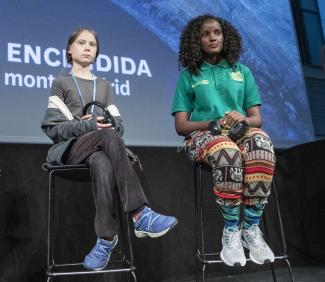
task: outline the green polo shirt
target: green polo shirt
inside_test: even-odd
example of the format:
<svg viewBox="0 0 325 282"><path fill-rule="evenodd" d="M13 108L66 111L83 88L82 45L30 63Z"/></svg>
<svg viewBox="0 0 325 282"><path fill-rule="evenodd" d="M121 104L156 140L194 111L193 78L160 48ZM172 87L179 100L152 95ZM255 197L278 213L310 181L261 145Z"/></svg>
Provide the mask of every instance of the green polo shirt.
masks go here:
<svg viewBox="0 0 325 282"><path fill-rule="evenodd" d="M253 75L248 67L237 62L233 69L226 60L221 60L218 64L212 65L205 62L201 66L199 76L192 75L185 69L181 72L178 80L172 107L172 112L173 116L177 112L187 112L191 113L191 121L204 121L215 120L224 117L224 112L235 110L246 116L246 110L254 106L262 104L260 98Z"/></svg>

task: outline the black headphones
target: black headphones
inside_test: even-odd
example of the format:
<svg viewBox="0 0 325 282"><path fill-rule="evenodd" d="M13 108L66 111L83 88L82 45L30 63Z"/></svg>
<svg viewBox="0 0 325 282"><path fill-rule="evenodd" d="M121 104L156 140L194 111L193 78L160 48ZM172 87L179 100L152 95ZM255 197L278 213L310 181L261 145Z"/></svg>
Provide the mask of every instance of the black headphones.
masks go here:
<svg viewBox="0 0 325 282"><path fill-rule="evenodd" d="M229 130L229 131L228 135L231 140L235 142L245 136L248 131L249 127L248 123L246 121L243 121L233 124Z"/></svg>
<svg viewBox="0 0 325 282"><path fill-rule="evenodd" d="M89 107L94 106L92 105L99 107L102 111L102 116L105 118L102 120L98 122L103 124L110 123L113 125L111 126L115 128L115 120L113 116L110 113L100 102L96 101L92 101L88 103L83 107L83 115L86 115L88 112Z"/></svg>
<svg viewBox="0 0 325 282"><path fill-rule="evenodd" d="M236 123L231 126L228 133L228 137L233 141L235 142L245 136L248 131L249 127L248 123L246 121L243 121ZM222 134L222 130L218 121L211 121L209 124L209 129L212 135L220 135Z"/></svg>

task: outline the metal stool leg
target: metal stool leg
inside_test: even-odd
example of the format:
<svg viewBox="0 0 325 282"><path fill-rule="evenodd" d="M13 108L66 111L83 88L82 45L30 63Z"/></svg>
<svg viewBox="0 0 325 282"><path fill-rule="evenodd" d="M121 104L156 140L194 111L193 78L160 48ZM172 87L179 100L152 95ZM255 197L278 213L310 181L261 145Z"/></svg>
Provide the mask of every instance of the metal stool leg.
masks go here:
<svg viewBox="0 0 325 282"><path fill-rule="evenodd" d="M200 259L203 260L201 259L205 260L202 262L202 282L206 281L205 280L205 272L206 268L205 259L205 250L204 233L205 227L204 223L203 210L203 197L202 178L202 168L200 164L199 171L199 195L199 199L198 197L199 203L199 207L200 227L201 232L200 237L200 255L201 253Z"/></svg>
<svg viewBox="0 0 325 282"><path fill-rule="evenodd" d="M137 282L137 280L136 275L134 271L129 272L131 273L132 281ZM129 279L129 275L128 277L128 281L131 281Z"/></svg>
<svg viewBox="0 0 325 282"><path fill-rule="evenodd" d="M133 249L132 247L130 229L129 222L130 220L128 215L122 209L120 201L118 203L119 214L120 214L121 231L123 239L122 241L123 259L124 260L126 260L132 267L134 264ZM132 281L137 282L137 280L134 266L130 271L131 277L132 277ZM129 261L126 257L126 246L128 246L129 256ZM129 277L130 275L127 275L127 281L130 281Z"/></svg>
<svg viewBox="0 0 325 282"><path fill-rule="evenodd" d="M48 200L48 224L47 245L47 267L48 271L47 273L48 277L48 281L52 281L53 280L51 274L52 269L55 264L53 254L54 231L54 203L55 205L54 197L55 191L54 193L55 181L55 171L51 171L49 175Z"/></svg>
<svg viewBox="0 0 325 282"><path fill-rule="evenodd" d="M265 211L263 214L263 219L266 238L268 243L270 242L269 238L269 234L267 224L267 218L266 220ZM277 280L275 272L274 262L270 263L271 272L272 272L273 281L276 282L277 282Z"/></svg>
<svg viewBox="0 0 325 282"><path fill-rule="evenodd" d="M194 191L195 209L195 223L196 247L196 281L198 282L199 280L199 263L200 263L198 255L199 253L199 241L198 222L198 201L197 182L197 168L194 164Z"/></svg>
<svg viewBox="0 0 325 282"><path fill-rule="evenodd" d="M208 255L205 250L204 234L205 228L204 220L203 197L203 189L202 164L194 164L194 188L195 210L195 218L196 240L196 281L205 281L205 276L206 264L211 262L205 257ZM199 278L202 277L202 280Z"/></svg>
<svg viewBox="0 0 325 282"><path fill-rule="evenodd" d="M285 262L286 262L290 277L291 281L294 282L294 279L290 263L288 258L287 251L287 247L285 239L284 230L283 226L281 213L279 204L278 199L276 187L275 183L275 179L273 179L272 186L272 188L274 195L276 206L277 215L279 222L280 231L281 239L283 250L283 255Z"/></svg>
<svg viewBox="0 0 325 282"><path fill-rule="evenodd" d="M194 165L194 188L195 210L195 218L196 240L196 281L201 281L200 276L200 268L202 267L201 271L202 275L202 281L204 281L205 263L203 262L204 250L204 230L203 213L202 190L202 172L200 164L199 166L199 172L196 165ZM198 179L196 179L199 178L199 182Z"/></svg>

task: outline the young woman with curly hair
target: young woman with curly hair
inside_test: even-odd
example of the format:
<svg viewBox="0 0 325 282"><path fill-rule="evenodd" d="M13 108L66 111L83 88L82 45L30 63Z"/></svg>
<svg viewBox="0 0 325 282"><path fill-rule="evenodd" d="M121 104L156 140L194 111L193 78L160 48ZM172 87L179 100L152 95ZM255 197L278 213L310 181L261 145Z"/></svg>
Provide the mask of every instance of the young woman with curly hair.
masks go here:
<svg viewBox="0 0 325 282"><path fill-rule="evenodd" d="M272 142L266 133L260 129L262 122L260 111L261 100L252 73L248 67L238 62L242 48L242 41L239 32L226 20L210 15L203 15L195 18L188 22L180 36L179 66L182 70L178 80L171 113L175 116L175 127L178 134L186 137L186 153L190 160L207 164L212 168L214 185L213 190L221 209L225 224L223 232L221 258L224 263L231 266L239 265L244 266L246 262L243 246L249 249L250 257L252 261L258 264L274 261L274 254L264 240L259 227L259 222L269 194L274 170L275 158ZM243 219L241 223L240 216L240 206L244 206Z"/></svg>

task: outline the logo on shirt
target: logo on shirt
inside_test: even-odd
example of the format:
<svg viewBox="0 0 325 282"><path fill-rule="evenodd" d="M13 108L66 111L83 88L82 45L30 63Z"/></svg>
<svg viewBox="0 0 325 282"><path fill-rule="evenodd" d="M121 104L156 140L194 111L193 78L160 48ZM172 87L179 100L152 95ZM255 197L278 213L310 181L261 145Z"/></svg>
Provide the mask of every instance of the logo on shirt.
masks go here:
<svg viewBox="0 0 325 282"><path fill-rule="evenodd" d="M240 71L235 71L237 72L230 72L229 74L231 79L235 81L238 81L243 82L244 80L242 75Z"/></svg>
<svg viewBox="0 0 325 282"><path fill-rule="evenodd" d="M204 80L200 81L196 83L191 85L193 89L194 88L197 87L199 85L205 85L209 84L209 81L207 80Z"/></svg>

